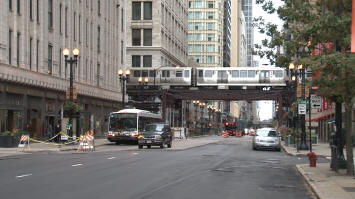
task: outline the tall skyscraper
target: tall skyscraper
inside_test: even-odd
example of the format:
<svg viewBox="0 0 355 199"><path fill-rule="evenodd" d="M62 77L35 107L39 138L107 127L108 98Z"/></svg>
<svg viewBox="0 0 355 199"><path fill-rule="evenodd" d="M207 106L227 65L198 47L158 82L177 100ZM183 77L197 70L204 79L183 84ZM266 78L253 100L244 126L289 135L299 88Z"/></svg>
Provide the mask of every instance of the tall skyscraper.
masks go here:
<svg viewBox="0 0 355 199"><path fill-rule="evenodd" d="M246 29L247 35L247 65L248 67L252 67L253 65L253 59L252 50L254 43L254 36L252 24L253 22L253 11L252 13L253 5L253 0L242 0L242 9L244 13L246 25L247 31Z"/></svg>
<svg viewBox="0 0 355 199"><path fill-rule="evenodd" d="M224 21L224 0L190 0L189 5L188 12L189 10L188 19L188 45L189 59L193 59L203 67L223 67L223 53Z"/></svg>
<svg viewBox="0 0 355 199"><path fill-rule="evenodd" d="M231 0L224 0L224 23L223 41L223 67L230 67L231 57L231 11Z"/></svg>

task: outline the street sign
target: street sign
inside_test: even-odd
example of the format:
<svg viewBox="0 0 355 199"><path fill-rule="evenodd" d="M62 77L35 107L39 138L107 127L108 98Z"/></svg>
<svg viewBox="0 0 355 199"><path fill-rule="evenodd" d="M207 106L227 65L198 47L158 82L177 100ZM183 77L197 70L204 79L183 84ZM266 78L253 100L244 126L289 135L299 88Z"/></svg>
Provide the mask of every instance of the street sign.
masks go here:
<svg viewBox="0 0 355 199"><path fill-rule="evenodd" d="M315 95L311 95L311 108L314 109L320 109L322 105L322 97Z"/></svg>
<svg viewBox="0 0 355 199"><path fill-rule="evenodd" d="M298 104L298 111L299 115L305 115L307 111L307 105L305 104Z"/></svg>
<svg viewBox="0 0 355 199"><path fill-rule="evenodd" d="M298 84L297 89L297 97L300 98L302 97L302 84ZM308 98L309 96L309 87L307 86L305 86L305 97Z"/></svg>
<svg viewBox="0 0 355 199"><path fill-rule="evenodd" d="M297 100L298 104L309 104L309 101L308 100L298 99Z"/></svg>

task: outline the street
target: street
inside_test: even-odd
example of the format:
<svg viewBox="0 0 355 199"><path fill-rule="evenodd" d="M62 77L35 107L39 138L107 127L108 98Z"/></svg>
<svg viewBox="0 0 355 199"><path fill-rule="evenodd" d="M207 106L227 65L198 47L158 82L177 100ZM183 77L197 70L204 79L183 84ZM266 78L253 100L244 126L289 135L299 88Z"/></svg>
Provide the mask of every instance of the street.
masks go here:
<svg viewBox="0 0 355 199"><path fill-rule="evenodd" d="M305 163L309 161L304 157L287 156L284 152L264 151L253 151L251 147L250 138L236 138L232 137L215 143L183 150L168 150L157 147L139 150L135 145L131 150L121 151L109 151L90 153L78 153L74 152L62 153L42 153L20 156L6 157L0 160L0 191L3 198L11 198L15 199L24 198L115 198L125 199L190 198L217 199L240 198L256 199L261 198L293 198L302 199L315 198L307 187L304 181L295 169L295 164ZM114 146L118 148L127 146Z"/></svg>

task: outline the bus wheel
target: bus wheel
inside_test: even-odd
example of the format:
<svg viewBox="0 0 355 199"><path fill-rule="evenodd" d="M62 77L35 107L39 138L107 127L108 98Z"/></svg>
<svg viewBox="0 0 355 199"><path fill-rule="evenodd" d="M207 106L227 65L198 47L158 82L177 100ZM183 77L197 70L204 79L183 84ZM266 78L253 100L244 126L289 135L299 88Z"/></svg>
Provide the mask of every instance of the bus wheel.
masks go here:
<svg viewBox="0 0 355 199"><path fill-rule="evenodd" d="M143 148L143 145L138 145L138 148L141 149Z"/></svg>
<svg viewBox="0 0 355 199"><path fill-rule="evenodd" d="M146 147L150 149L151 147L151 145L146 145L148 146Z"/></svg>

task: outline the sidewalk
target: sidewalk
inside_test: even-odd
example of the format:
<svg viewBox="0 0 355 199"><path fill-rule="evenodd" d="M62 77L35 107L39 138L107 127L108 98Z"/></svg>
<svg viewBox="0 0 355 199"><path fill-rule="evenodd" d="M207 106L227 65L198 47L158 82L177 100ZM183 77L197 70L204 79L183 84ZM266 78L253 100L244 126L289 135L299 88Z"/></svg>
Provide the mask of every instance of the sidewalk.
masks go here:
<svg viewBox="0 0 355 199"><path fill-rule="evenodd" d="M297 169L311 187L318 198L323 199L355 199L355 181L354 177L348 176L346 174L346 170L340 170L339 172L335 172L330 169L330 163L317 163L317 167L310 167L309 164L304 164L296 165ZM316 153L317 156L321 156L325 157L329 159L331 155L330 147L328 143L320 143L312 146L312 151ZM286 146L282 142L282 147L287 154L295 156L305 156L309 151L298 151L292 146Z"/></svg>
<svg viewBox="0 0 355 199"><path fill-rule="evenodd" d="M57 153L70 151L74 151L78 148L78 144L70 145L64 145L58 146L57 143L50 143L46 144L40 143L30 143L30 149L25 148L25 151L21 148L0 148L0 159L4 157L22 155L34 153L41 153L39 152L48 153ZM208 136L206 137L200 137L184 139L179 139L175 138L173 141L173 147L164 149L165 150L184 150L190 148L197 147L221 141L221 137L213 136ZM108 151L103 149L103 146L113 144L103 137L99 139L95 139L95 144L96 152ZM115 150L134 150L138 149L137 145L123 145L125 146L119 145L121 146L115 146Z"/></svg>

